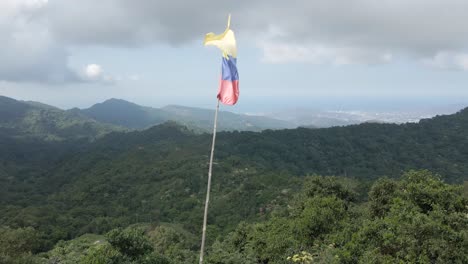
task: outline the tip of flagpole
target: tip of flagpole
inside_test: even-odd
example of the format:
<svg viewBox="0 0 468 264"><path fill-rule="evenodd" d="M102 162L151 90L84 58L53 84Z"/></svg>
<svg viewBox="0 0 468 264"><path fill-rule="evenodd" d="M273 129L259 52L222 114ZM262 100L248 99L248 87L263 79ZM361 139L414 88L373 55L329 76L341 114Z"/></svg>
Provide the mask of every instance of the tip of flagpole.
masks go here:
<svg viewBox="0 0 468 264"><path fill-rule="evenodd" d="M229 14L228 17L227 28L229 29L230 28L231 14Z"/></svg>

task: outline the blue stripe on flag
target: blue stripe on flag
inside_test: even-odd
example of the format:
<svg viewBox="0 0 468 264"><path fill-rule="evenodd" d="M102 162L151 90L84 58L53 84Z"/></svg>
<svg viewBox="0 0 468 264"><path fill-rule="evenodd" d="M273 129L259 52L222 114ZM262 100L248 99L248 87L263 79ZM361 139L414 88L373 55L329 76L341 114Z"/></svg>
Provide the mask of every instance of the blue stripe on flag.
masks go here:
<svg viewBox="0 0 468 264"><path fill-rule="evenodd" d="M237 63L237 59L230 56L228 56L228 58L223 57L222 64L222 80L227 80L232 81L239 80L239 78L236 63Z"/></svg>

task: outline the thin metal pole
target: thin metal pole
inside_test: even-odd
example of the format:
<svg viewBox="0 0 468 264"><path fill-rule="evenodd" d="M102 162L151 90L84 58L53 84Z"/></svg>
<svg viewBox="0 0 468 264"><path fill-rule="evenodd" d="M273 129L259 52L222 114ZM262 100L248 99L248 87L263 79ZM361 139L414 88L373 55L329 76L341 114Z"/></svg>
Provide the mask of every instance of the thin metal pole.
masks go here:
<svg viewBox="0 0 468 264"><path fill-rule="evenodd" d="M212 173L212 169L214 153L216 134L217 125L217 121L219 106L219 100L218 100L216 108L214 121L213 136L211 150L211 151L208 174L208 180L206 198L205 204L204 215L202 234L202 239L200 253L200 259L199 263L202 264L203 262L204 253L205 241L206 229L208 212L208 208L210 195L211 183Z"/></svg>

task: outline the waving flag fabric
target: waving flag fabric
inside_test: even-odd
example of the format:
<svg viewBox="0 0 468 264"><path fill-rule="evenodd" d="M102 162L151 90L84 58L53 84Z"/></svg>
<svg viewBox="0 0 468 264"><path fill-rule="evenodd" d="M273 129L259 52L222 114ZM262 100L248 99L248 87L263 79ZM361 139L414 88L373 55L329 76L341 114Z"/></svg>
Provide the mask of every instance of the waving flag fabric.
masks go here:
<svg viewBox="0 0 468 264"><path fill-rule="evenodd" d="M237 69L237 50L234 32L230 28L230 16L229 16L227 28L222 34L216 35L213 33L206 34L204 42L205 46L211 45L219 48L222 52L223 57L222 60L222 71L220 85L217 97L224 104L233 105L237 102L239 95L239 77Z"/></svg>

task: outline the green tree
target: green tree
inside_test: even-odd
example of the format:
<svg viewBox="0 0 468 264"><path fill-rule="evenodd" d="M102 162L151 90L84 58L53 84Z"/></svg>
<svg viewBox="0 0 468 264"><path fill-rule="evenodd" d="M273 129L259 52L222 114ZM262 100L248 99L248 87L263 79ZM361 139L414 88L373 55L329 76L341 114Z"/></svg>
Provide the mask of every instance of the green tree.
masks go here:
<svg viewBox="0 0 468 264"><path fill-rule="evenodd" d="M404 175L401 181L393 183L386 180L376 183L371 192L371 204L369 209L374 215L379 217L366 219L353 235L351 240L341 249L341 260L346 263L362 263L373 260L379 260L375 263L467 263L468 257L466 250L468 243L468 201L462 196L461 188L444 183L435 175L427 171L410 171ZM387 185L391 186L388 191L376 191Z"/></svg>
<svg viewBox="0 0 468 264"><path fill-rule="evenodd" d="M82 260L82 263L101 264L170 264L169 260L153 251L153 248L149 239L145 234L145 230L137 227L130 227L125 229L120 228L112 230L106 235L108 243L91 248Z"/></svg>
<svg viewBox="0 0 468 264"><path fill-rule="evenodd" d="M375 182L371 189L369 193L369 203L371 215L375 217L382 217L390 210L393 199L397 196L396 191L400 188L399 184L395 181L387 178L382 178Z"/></svg>
<svg viewBox="0 0 468 264"><path fill-rule="evenodd" d="M138 228L130 228L124 229L118 228L110 231L106 236L108 241L111 246L120 252L124 255L134 259L146 254L150 253L152 250L152 246L149 240L145 235L145 230Z"/></svg>
<svg viewBox="0 0 468 264"><path fill-rule="evenodd" d="M42 246L41 245L38 232L34 228L30 227L14 229L7 227L0 227L0 263L38 263L39 259L31 255Z"/></svg>

